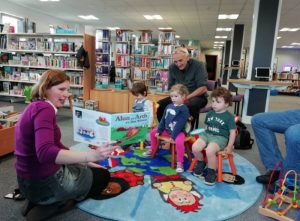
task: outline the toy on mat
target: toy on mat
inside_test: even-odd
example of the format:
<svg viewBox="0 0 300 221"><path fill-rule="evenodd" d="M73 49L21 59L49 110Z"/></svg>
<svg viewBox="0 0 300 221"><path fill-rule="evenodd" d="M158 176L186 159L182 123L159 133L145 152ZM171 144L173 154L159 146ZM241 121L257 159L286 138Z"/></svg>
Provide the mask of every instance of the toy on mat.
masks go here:
<svg viewBox="0 0 300 221"><path fill-rule="evenodd" d="M268 186L261 206L259 206L258 212L263 215L270 217L277 220L284 221L291 221L295 220L286 216L289 210L293 208L298 209L300 208L300 187L299 185L300 181L296 171L290 170L286 172L284 177L279 179L276 183L275 190L275 194L268 194L268 190L270 182Z"/></svg>

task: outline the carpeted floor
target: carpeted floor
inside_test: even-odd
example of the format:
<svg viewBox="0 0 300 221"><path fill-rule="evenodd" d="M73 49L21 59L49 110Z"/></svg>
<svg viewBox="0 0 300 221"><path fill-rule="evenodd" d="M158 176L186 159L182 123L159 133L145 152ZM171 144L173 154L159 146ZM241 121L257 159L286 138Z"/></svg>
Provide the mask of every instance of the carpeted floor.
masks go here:
<svg viewBox="0 0 300 221"><path fill-rule="evenodd" d="M194 176L189 172L185 172L179 175L175 175L176 171L170 168L170 154L165 150L159 150L158 155L154 159L142 157L142 153L146 150L133 149L122 156L117 156L101 163L104 165L115 166L110 170L113 174L118 172L122 173L126 173L123 177L130 177L131 186L129 190L114 198L102 200L94 200L90 199L80 203L78 207L83 210L96 216L118 220L163 220L167 221L180 220L198 221L200 216L202 220L210 221L219 220L225 220L240 214L253 205L261 194L262 186L255 182L255 177L260 174L257 169L249 161L237 154L234 155L234 160L240 180L229 184L224 182L211 186L205 185L202 180ZM84 149L89 148L84 144L77 144L72 149ZM223 161L224 166L223 171L230 171L227 161ZM119 208L117 214L113 208ZM189 165L186 163L185 168L187 169ZM238 181L244 181L237 185ZM171 204L170 200L174 201Z"/></svg>

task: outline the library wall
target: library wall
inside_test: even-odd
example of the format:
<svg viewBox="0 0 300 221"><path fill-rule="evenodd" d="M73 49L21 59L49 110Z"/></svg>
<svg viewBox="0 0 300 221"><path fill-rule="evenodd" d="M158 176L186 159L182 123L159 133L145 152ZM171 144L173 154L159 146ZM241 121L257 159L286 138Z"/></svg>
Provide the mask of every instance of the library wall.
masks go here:
<svg viewBox="0 0 300 221"><path fill-rule="evenodd" d="M298 49L279 49L279 47L276 51L275 57L274 60L277 59L277 68L276 72L280 72L284 71L282 69L284 65L291 65L298 68L297 69L299 72L300 70L300 50Z"/></svg>
<svg viewBox="0 0 300 221"><path fill-rule="evenodd" d="M63 26L63 25L67 24L71 27L69 28L76 28L78 33L84 33L84 25L79 25L75 23L71 23L68 21L61 20L55 19L51 16L49 16L34 10L29 9L31 8L26 8L20 5L14 4L16 3L11 3L7 1L1 1L1 11L5 13L7 13L26 18L36 23L36 32L39 33L45 32L49 33L49 25L59 25ZM35 4L34 1L33 4Z"/></svg>

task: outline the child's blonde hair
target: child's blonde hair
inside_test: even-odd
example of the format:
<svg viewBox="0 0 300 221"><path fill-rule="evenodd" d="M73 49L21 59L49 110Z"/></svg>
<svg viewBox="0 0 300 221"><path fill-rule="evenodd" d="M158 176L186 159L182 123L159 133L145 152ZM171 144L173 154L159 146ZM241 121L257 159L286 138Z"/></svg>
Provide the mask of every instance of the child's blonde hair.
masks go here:
<svg viewBox="0 0 300 221"><path fill-rule="evenodd" d="M172 86L170 90L170 94L172 92L176 92L181 95L188 96L189 92L187 87L185 85L181 84L176 84Z"/></svg>

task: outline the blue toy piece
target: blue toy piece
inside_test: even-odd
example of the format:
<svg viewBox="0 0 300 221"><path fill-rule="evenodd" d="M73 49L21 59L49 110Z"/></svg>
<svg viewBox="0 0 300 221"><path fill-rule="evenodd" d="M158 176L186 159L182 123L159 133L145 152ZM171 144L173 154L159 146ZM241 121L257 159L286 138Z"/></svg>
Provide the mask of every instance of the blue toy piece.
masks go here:
<svg viewBox="0 0 300 221"><path fill-rule="evenodd" d="M205 132L205 129L203 128L199 128L197 129L196 129L190 132L190 135L195 136L196 135L200 135L200 134Z"/></svg>

